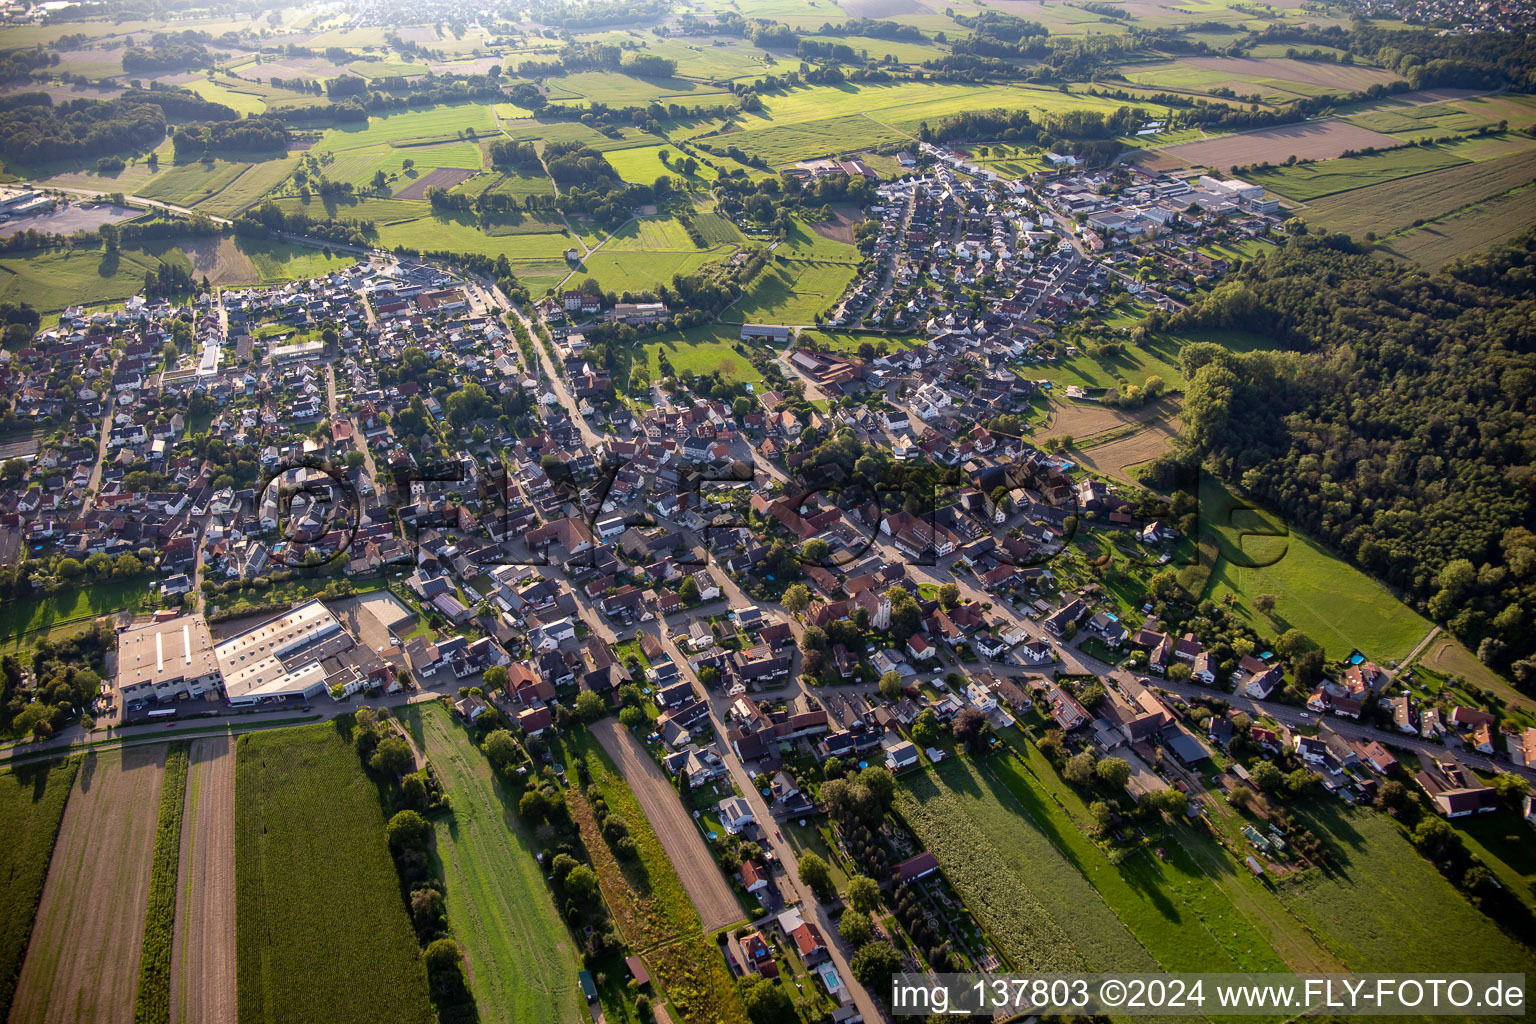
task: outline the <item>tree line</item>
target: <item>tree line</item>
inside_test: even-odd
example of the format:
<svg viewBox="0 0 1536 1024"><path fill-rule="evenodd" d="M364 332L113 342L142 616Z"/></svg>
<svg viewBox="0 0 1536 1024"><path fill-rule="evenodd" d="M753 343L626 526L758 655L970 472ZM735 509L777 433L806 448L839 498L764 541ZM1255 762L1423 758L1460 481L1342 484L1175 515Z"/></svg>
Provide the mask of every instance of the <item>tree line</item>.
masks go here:
<svg viewBox="0 0 1536 1024"><path fill-rule="evenodd" d="M1536 232L1437 274L1377 259L1344 236L1293 238L1281 251L1238 272L1203 301L1173 316L1152 314L1149 329L1219 327L1254 332L1278 343L1280 350L1236 354L1211 344L1188 344L1181 354L1187 385L1183 416L1191 449L1219 474L1278 509L1296 527L1326 542L1357 565L1401 589L1410 603L1444 625L1495 669L1509 669L1523 686L1536 684L1536 531L1536 458L1536 354L1529 344L1529 324L1536 315L1536 238Z"/></svg>

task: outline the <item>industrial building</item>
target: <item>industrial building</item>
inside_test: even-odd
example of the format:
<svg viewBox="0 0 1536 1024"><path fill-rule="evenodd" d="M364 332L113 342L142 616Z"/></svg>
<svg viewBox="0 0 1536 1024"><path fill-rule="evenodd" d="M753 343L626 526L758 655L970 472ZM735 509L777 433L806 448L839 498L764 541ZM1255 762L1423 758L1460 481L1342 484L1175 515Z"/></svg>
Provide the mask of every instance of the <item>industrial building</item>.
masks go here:
<svg viewBox="0 0 1536 1024"><path fill-rule="evenodd" d="M387 686L394 681L388 666L370 649L357 643L325 605L315 599L217 644L216 653L229 705L242 706L293 699L308 699L328 691L338 697L347 696L376 685Z"/></svg>
<svg viewBox="0 0 1536 1024"><path fill-rule="evenodd" d="M125 702L153 700L162 701L197 698L217 692L220 684L220 666L208 625L202 616L179 616L124 630L119 636L117 669L119 689Z"/></svg>

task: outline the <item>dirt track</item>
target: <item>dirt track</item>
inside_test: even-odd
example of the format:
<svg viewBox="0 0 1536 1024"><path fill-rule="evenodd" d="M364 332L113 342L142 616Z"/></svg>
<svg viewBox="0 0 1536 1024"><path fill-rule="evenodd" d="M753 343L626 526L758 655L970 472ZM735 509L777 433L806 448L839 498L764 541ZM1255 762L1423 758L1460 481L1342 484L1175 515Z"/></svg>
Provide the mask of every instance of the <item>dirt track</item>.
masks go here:
<svg viewBox="0 0 1536 1024"><path fill-rule="evenodd" d="M743 920L743 912L677 794L659 768L631 733L611 718L593 724L592 730L633 791L697 910L706 934Z"/></svg>
<svg viewBox="0 0 1536 1024"><path fill-rule="evenodd" d="M69 799L10 1014L11 1024L46 1024L85 1021L95 1024L130 1024L133 1020L153 847L167 746L158 745L86 755Z"/></svg>
<svg viewBox="0 0 1536 1024"><path fill-rule="evenodd" d="M173 1024L232 1024L236 1021L234 800L235 778L234 742L229 736L196 739L191 748L178 877L178 899L172 955L170 1017Z"/></svg>

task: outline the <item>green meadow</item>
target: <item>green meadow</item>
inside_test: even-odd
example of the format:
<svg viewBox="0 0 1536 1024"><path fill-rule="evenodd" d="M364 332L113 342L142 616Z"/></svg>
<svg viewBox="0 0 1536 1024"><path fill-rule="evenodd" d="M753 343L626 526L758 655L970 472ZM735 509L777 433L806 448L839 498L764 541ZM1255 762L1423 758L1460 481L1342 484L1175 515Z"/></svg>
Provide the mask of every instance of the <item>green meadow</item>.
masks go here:
<svg viewBox="0 0 1536 1024"><path fill-rule="evenodd" d="M464 947L477 1009L483 1024L563 1024L580 1018L579 955L538 865L538 841L526 828L516 810L515 799L494 776L489 763L446 707L435 703L406 710L402 719L442 780L453 809L450 816L438 822L436 856L446 882L446 910L456 937Z"/></svg>
<svg viewBox="0 0 1536 1024"><path fill-rule="evenodd" d="M1324 649L1329 658L1345 658L1353 648L1382 663L1403 659L1428 633L1432 624L1400 601L1386 587L1300 533L1288 529L1276 514L1248 506L1219 480L1202 473L1200 512L1202 527L1202 570L1214 550L1216 555L1200 596L1218 602L1230 594L1236 597L1239 611L1262 634L1277 634L1298 627ZM1254 599L1262 593L1275 596L1275 607L1267 615L1253 609Z"/></svg>

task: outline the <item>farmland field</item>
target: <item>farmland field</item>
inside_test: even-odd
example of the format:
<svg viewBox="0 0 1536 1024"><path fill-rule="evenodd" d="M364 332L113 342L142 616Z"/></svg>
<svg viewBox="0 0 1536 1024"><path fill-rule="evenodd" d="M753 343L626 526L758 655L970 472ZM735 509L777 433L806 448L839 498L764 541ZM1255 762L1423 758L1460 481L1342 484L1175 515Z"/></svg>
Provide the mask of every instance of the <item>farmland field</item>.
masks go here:
<svg viewBox="0 0 1536 1024"><path fill-rule="evenodd" d="M1399 136L1405 139L1422 137L1427 134L1439 135L1449 132L1467 132L1492 122L1488 119L1447 103L1411 104L1394 101L1365 112L1349 115L1345 118L1352 124L1374 131Z"/></svg>
<svg viewBox="0 0 1536 1024"><path fill-rule="evenodd" d="M559 1024L580 1019L579 956L540 870L536 840L525 830L513 800L494 777L488 762L449 713L439 703L405 711L403 720L442 778L453 808L451 818L439 822L436 850L446 879L447 916L465 952L480 1019L487 1024Z"/></svg>
<svg viewBox="0 0 1536 1024"><path fill-rule="evenodd" d="M9 880L0 918L0 1014L8 1013L44 887L60 825L80 761L75 757L0 772L0 832L9 838L0 852L0 876Z"/></svg>
<svg viewBox="0 0 1536 1024"><path fill-rule="evenodd" d="M995 780L984 778L967 762L952 759L932 771L905 777L898 789L897 809L927 849L937 854L948 878L1016 970L1157 970L1157 963L1119 919L1061 846L1054 822L1032 820Z"/></svg>
<svg viewBox="0 0 1536 1024"><path fill-rule="evenodd" d="M1454 260L1510 240L1528 230L1536 220L1536 193L1530 184L1515 190L1435 219L1418 228L1410 229L1390 239L1386 249L1431 269L1437 269Z"/></svg>
<svg viewBox="0 0 1536 1024"><path fill-rule="evenodd" d="M724 253L690 251L682 252L609 251L605 248L587 255L576 269L575 282L587 276L596 279L605 290L636 292L653 288L662 283L670 283L674 275L693 273L712 261L723 258ZM556 247L550 255L560 255L570 239L560 238L564 245Z"/></svg>
<svg viewBox="0 0 1536 1024"><path fill-rule="evenodd" d="M1529 140L1519 136L1493 136L1446 144L1409 147L1365 156L1349 157L1279 168L1249 175L1249 179L1286 198L1305 201L1458 166L1471 161L1492 160L1528 151L1532 146Z"/></svg>
<svg viewBox="0 0 1536 1024"><path fill-rule="evenodd" d="M190 753L178 874L179 890L171 961L170 1020L173 1024L234 1024L236 1017L236 953L234 819L235 773L234 739L226 735L193 740Z"/></svg>
<svg viewBox="0 0 1536 1024"><path fill-rule="evenodd" d="M1360 237L1373 230L1382 238L1409 227L1415 219L1434 220L1473 204L1504 194L1536 179L1536 149L1483 162L1456 166L1400 182L1369 187L1311 202L1304 213L1307 222ZM1536 220L1536 214L1528 205L1504 211L1511 215L1504 223L1529 225Z"/></svg>
<svg viewBox="0 0 1536 1024"><path fill-rule="evenodd" d="M1122 69L1130 81L1160 88L1172 88L1203 92L1213 87L1226 86L1238 93L1264 92L1285 98L1361 91L1374 84L1390 82L1400 77L1380 68L1274 57L1267 58L1190 56L1180 60L1128 65Z"/></svg>
<svg viewBox="0 0 1536 1024"><path fill-rule="evenodd" d="M712 941L702 932L699 917L657 836L632 793L594 738L586 732L564 736L564 756L570 778L581 778L577 765L584 765L592 781L586 793L572 793L571 807L598 876L602 893L624 938L634 948L647 949L646 961L687 1024L745 1024L745 1013L729 974ZM638 851L638 859L622 865L612 854L598 827L588 798L600 794L612 812L625 818Z"/></svg>
<svg viewBox="0 0 1536 1024"><path fill-rule="evenodd" d="M358 187L371 186L377 171L383 170L398 195L437 169L454 169L478 171L483 163L480 147L468 141L455 141L429 145L411 146L374 145L342 150L324 168L325 175L332 180L347 181ZM409 170L404 166L407 160L414 164ZM406 196L419 200L425 196Z"/></svg>
<svg viewBox="0 0 1536 1024"><path fill-rule="evenodd" d="M188 774L188 744L184 741L171 744L165 758L156 833L154 838L149 892L134 1014L137 1021L169 1021L173 980L172 963L174 928L178 904L178 876Z"/></svg>
<svg viewBox="0 0 1536 1024"><path fill-rule="evenodd" d="M1223 169L1236 165L1244 165L1262 162L1281 163L1293 155L1301 159L1323 160L1333 158L1348 150L1359 150L1369 147L1383 148L1398 145L1398 139L1337 119L1330 119L1228 135L1144 151L1185 164Z"/></svg>
<svg viewBox="0 0 1536 1024"><path fill-rule="evenodd" d="M270 284L310 278L346 268L356 262L356 256L288 243L251 239L236 239L236 246L254 264L260 284Z"/></svg>
<svg viewBox="0 0 1536 1024"><path fill-rule="evenodd" d="M611 719L594 723L593 730L607 755L620 769L644 811L644 816L656 831L668 861L679 874L706 932L714 932L742 920L744 915L730 888L671 784L631 732Z"/></svg>
<svg viewBox="0 0 1536 1024"><path fill-rule="evenodd" d="M338 722L240 736L237 742L235 824L237 949L239 1017L243 1024L306 1024L322 1013L332 1021L377 1024L426 1024L434 1019L419 953L387 848L379 798ZM296 879L303 882L303 899L289 898ZM368 986L354 984L362 975L372 979Z"/></svg>
<svg viewBox="0 0 1536 1024"><path fill-rule="evenodd" d="M605 151L605 157L625 181L649 185L659 176L666 175L686 181L690 178L662 161L659 156L664 150L676 158L680 156L677 150L667 146L636 146ZM712 179L715 175L710 168L701 166L693 180Z"/></svg>
<svg viewBox="0 0 1536 1024"><path fill-rule="evenodd" d="M0 638L49 627L55 625L99 616L115 610L136 608L149 591L146 580L129 580L115 583L106 583L10 602L0 612Z"/></svg>
<svg viewBox="0 0 1536 1024"><path fill-rule="evenodd" d="M438 167L421 175L409 184L397 189L394 194L395 198L411 200L429 200L428 190L434 188L450 190L466 181L479 171L475 169Z"/></svg>
<svg viewBox="0 0 1536 1024"><path fill-rule="evenodd" d="M749 155L760 157L776 167L804 159L851 151L902 140L905 134L860 112L838 116L787 124L753 128L746 131L729 133L706 141L722 150L729 146L736 146Z"/></svg>
<svg viewBox="0 0 1536 1024"><path fill-rule="evenodd" d="M670 251L693 252L701 251L693 244L683 226L672 217L645 217L634 219L620 226L604 244L604 250L631 250L643 252Z"/></svg>
<svg viewBox="0 0 1536 1024"><path fill-rule="evenodd" d="M114 256L98 248L82 248L31 253L0 258L0 299L16 302L25 301L44 311L57 311L74 304L91 304L128 297L141 291L147 270L157 270L163 261L155 252L163 249L157 245L155 250L125 248Z"/></svg>
<svg viewBox="0 0 1536 1024"><path fill-rule="evenodd" d="M167 752L165 744L85 754L64 816L9 1018L15 1024L88 1020L101 1024L132 1023L163 773Z"/></svg>
<svg viewBox="0 0 1536 1024"><path fill-rule="evenodd" d="M956 760L905 780L897 806L927 847L938 853L947 875L969 902L975 892L991 907L980 917L1016 965L1028 969L1067 969L1113 963L1119 970L1154 960L1168 970L1280 970L1285 965L1252 922L1221 895L1201 891L1204 874L1185 858L1160 862L1144 854L1117 868L1099 851L1019 760L996 756L979 765ZM1023 938L1029 925L1055 933L1051 952Z"/></svg>
<svg viewBox="0 0 1536 1024"><path fill-rule="evenodd" d="M317 153L336 152L381 144L404 145L415 148L419 145L457 141L471 131L478 134L494 134L495 124L490 105L469 103L443 105L370 117L366 127L361 124L329 129L313 151Z"/></svg>
<svg viewBox="0 0 1536 1024"><path fill-rule="evenodd" d="M520 198L530 195L548 196L552 194L553 184L547 176L536 175L507 174L500 177L490 188L498 192L503 192ZM475 183L471 181L464 188L473 188Z"/></svg>
<svg viewBox="0 0 1536 1024"><path fill-rule="evenodd" d="M1278 169L1249 175L1248 179L1286 198L1303 201L1454 166L1464 162L1449 146L1429 146L1405 149L1365 156L1342 158Z"/></svg>
<svg viewBox="0 0 1536 1024"><path fill-rule="evenodd" d="M567 236L556 233L493 235L480 231L477 226L466 218L454 218L431 214L428 207L421 205L422 216L378 227L378 245L389 248L399 245L424 251L446 251L496 256L504 254L512 261L558 258L571 243Z"/></svg>
<svg viewBox="0 0 1536 1024"><path fill-rule="evenodd" d="M1339 950L1352 971L1434 970L1531 972L1535 959L1476 909L1411 846L1391 817L1365 810L1350 810L1336 800L1320 799L1309 802L1297 815L1329 848L1338 866L1330 871L1308 870L1293 882L1282 883L1279 890L1288 905Z"/></svg>
<svg viewBox="0 0 1536 1024"><path fill-rule="evenodd" d="M1403 659L1428 633L1432 625L1393 595L1386 587L1299 533L1287 531L1273 515L1244 508L1222 483L1203 474L1200 494L1202 529L1219 537L1219 556L1206 581L1202 597L1219 602L1229 593L1237 596L1239 612L1263 634L1279 633L1293 627L1301 629L1333 658L1343 658L1354 648L1382 663ZM1252 609L1253 599L1264 592L1276 598L1274 610L1266 616Z"/></svg>

